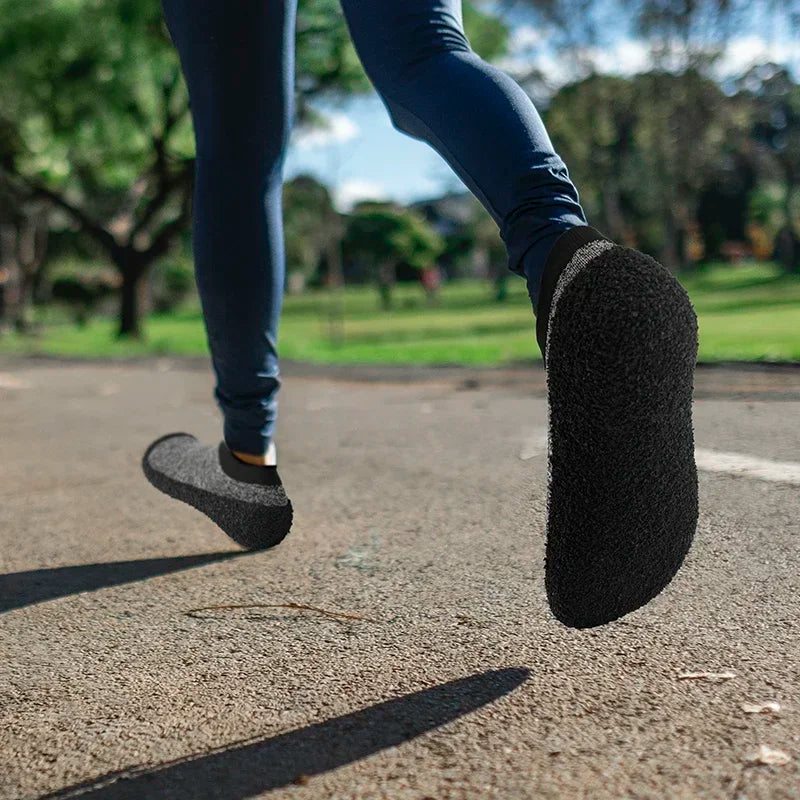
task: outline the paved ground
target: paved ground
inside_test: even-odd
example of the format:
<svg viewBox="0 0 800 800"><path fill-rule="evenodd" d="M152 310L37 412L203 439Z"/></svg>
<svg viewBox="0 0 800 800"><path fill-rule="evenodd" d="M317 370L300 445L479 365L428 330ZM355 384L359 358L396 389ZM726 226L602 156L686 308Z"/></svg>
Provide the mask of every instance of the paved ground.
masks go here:
<svg viewBox="0 0 800 800"><path fill-rule="evenodd" d="M674 585L647 608L601 630L568 631L548 615L542 583L545 482L543 374L434 372L422 383L332 380L288 369L282 394L279 448L283 476L297 511L293 533L274 552L236 555L224 536L204 516L156 492L140 474L139 459L149 441L170 430L189 430L208 442L218 441L220 427L209 369L154 361L104 366L3 360L0 371L0 797L25 798L79 794L102 798L561 798L800 798L800 424L800 371L698 371L695 434L706 466L701 476L702 512L696 544ZM747 704L779 703L780 712L746 713ZM722 673L718 680L679 676L700 672ZM772 766L750 760L760 753Z"/></svg>

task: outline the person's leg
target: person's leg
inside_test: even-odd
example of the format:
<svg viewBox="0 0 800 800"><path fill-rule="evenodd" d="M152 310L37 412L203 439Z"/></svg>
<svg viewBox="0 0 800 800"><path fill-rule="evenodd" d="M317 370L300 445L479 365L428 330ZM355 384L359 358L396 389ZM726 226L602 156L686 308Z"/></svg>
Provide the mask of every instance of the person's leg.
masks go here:
<svg viewBox="0 0 800 800"><path fill-rule="evenodd" d="M587 222L564 162L555 151L539 115L529 97L509 75L481 59L471 49L463 30L460 0L341 0L347 23L362 64L386 106L396 129L430 143L445 159L493 217L507 248L509 269L525 278L535 311L538 303L539 288L547 255L561 233Z"/></svg>
<svg viewBox="0 0 800 800"><path fill-rule="evenodd" d="M224 417L224 441L235 452L258 455L267 453L275 428L280 382L276 342L284 282L284 248L281 201L282 171L293 118L295 0L162 0L170 32L178 50L189 91L196 141L196 183L193 212L193 244L196 276L217 383L214 396Z"/></svg>
<svg viewBox="0 0 800 800"><path fill-rule="evenodd" d="M606 623L645 604L671 581L690 546L697 519L697 484L691 416L693 372L697 348L697 322L687 294L667 270L640 252L615 245L586 223L577 194L529 98L510 77L473 54L462 29L460 0L341 0L349 27L365 68L399 130L428 142L442 155L494 217L507 248L510 269L526 277L536 319L536 336L545 359L548 389L548 504L545 584L552 611L562 622L578 628Z"/></svg>
<svg viewBox="0 0 800 800"><path fill-rule="evenodd" d="M218 447L203 446L191 434L171 434L154 441L143 455L143 469L148 479L159 489L200 509L241 545L255 549L274 545L288 533L293 510L278 477L273 439L280 383L276 342L284 279L284 249L281 200L282 170L293 119L295 0L163 0L164 11L188 87L196 142L195 193L193 211L193 243L196 278L216 377L215 398L224 418L223 438Z"/></svg>

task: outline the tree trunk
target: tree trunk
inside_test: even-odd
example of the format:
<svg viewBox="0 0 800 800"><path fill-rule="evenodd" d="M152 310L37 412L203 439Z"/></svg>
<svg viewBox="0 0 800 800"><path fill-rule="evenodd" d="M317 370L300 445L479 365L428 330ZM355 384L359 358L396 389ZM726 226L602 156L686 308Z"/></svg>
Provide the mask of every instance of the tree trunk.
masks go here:
<svg viewBox="0 0 800 800"><path fill-rule="evenodd" d="M665 216L665 238L661 253L661 261L664 266L668 268L671 272L676 273L680 268L680 262L678 236L678 228L676 220L672 211L668 211Z"/></svg>
<svg viewBox="0 0 800 800"><path fill-rule="evenodd" d="M32 306L32 299L34 279L34 274L26 270L20 270L19 296L15 314L14 324L17 331L21 333L25 333L30 331L32 322L31 318Z"/></svg>
<svg viewBox="0 0 800 800"><path fill-rule="evenodd" d="M392 310L392 287L395 277L395 265L389 261L379 265L378 274L379 291L381 299L381 305L384 311Z"/></svg>
<svg viewBox="0 0 800 800"><path fill-rule="evenodd" d="M120 324L117 336L139 339L141 335L139 320L138 287L140 276L133 271L129 270L122 273L120 317Z"/></svg>
<svg viewBox="0 0 800 800"><path fill-rule="evenodd" d="M115 262L122 277L122 284L120 292L120 311L118 337L126 337L136 339L142 339L141 317L146 311L147 294L146 296L147 283L145 279L148 263L140 258L136 258L130 253L125 252L116 255Z"/></svg>
<svg viewBox="0 0 800 800"><path fill-rule="evenodd" d="M792 204L794 189L793 172L791 168L787 166L784 170L786 187L783 202L783 209L785 224L790 230L793 228L793 215Z"/></svg>
<svg viewBox="0 0 800 800"><path fill-rule="evenodd" d="M497 275L495 279L495 302L506 302L508 295L508 269Z"/></svg>
<svg viewBox="0 0 800 800"><path fill-rule="evenodd" d="M344 339L344 280L341 247L341 241L337 232L333 232L328 240L326 248L329 271L329 341L336 346L341 345Z"/></svg>
<svg viewBox="0 0 800 800"><path fill-rule="evenodd" d="M34 290L43 273L49 233L49 218L48 209L26 218L20 226L18 235L19 265L19 294L14 323L18 331L25 332L30 331Z"/></svg>
<svg viewBox="0 0 800 800"><path fill-rule="evenodd" d="M603 211L610 237L614 242L622 242L624 238L624 220L620 210L619 199L619 192L616 186L612 188L606 185L602 193L603 205Z"/></svg>
<svg viewBox="0 0 800 800"><path fill-rule="evenodd" d="M379 286L379 290L381 301L381 306L384 311L389 311L392 307L392 301L391 288L390 284L382 283Z"/></svg>
<svg viewBox="0 0 800 800"><path fill-rule="evenodd" d="M0 325L4 325L6 320L11 324L16 306L19 287L19 266L17 258L17 229L15 225L10 223L0 223L0 290L2 294L2 302L0 302Z"/></svg>
<svg viewBox="0 0 800 800"><path fill-rule="evenodd" d="M790 225L784 225L776 235L774 243L772 256L774 260L778 262L785 271L791 273L796 271L800 272L800 242Z"/></svg>

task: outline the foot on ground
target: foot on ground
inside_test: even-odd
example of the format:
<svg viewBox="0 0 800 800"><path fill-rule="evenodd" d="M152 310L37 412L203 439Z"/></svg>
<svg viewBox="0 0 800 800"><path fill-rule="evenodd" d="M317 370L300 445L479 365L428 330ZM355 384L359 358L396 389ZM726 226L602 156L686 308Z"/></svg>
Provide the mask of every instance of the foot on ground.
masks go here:
<svg viewBox="0 0 800 800"><path fill-rule="evenodd" d="M541 305L536 327L547 365L549 432L548 455L548 508L545 582L550 607L557 618L570 627L583 628L604 624L646 604L666 586L679 569L692 542L698 515L697 486L692 423L693 375L697 351L697 319L686 292L668 270L645 254L598 238L587 243L585 231L561 239L561 265L548 262L545 310Z"/></svg>
<svg viewBox="0 0 800 800"><path fill-rule="evenodd" d="M223 441L216 447L201 444L194 436L186 433L171 433L156 440L147 449L141 462L146 478L159 490L194 507L205 514L242 547L253 550L268 548L278 544L288 533L292 522L293 510L284 490L276 467L251 465L238 460Z"/></svg>

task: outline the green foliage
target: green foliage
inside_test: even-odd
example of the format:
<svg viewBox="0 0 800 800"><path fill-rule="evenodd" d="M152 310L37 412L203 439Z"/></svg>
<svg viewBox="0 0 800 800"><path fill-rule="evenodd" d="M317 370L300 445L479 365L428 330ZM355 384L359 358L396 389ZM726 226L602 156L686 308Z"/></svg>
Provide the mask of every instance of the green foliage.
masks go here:
<svg viewBox="0 0 800 800"><path fill-rule="evenodd" d="M152 298L153 310L159 313L167 313L176 310L185 299L189 296L195 285L193 270L189 264L176 260L162 264L153 277Z"/></svg>
<svg viewBox="0 0 800 800"><path fill-rule="evenodd" d="M783 198L779 192L775 191L775 187L764 186L753 192L750 197L749 216L752 222L762 226L774 236L779 228L782 220L782 213L784 206Z"/></svg>
<svg viewBox="0 0 800 800"><path fill-rule="evenodd" d="M0 94L5 114L15 121L23 146L18 155L18 169L24 174L42 179L51 187L66 185L92 199L100 215L111 216L116 210L120 195L124 195L153 156L153 142L169 113L182 116L182 124L165 144L175 157L188 156L191 150L184 88L178 80L178 62L162 21L158 0L110 0L102 2L55 0L3 0L4 25L0 37Z"/></svg>
<svg viewBox="0 0 800 800"><path fill-rule="evenodd" d="M751 138L777 168L784 185L784 224L790 226L794 223L792 207L793 193L800 180L800 87L793 80L787 68L771 63L751 67L737 82L738 96L752 108L751 121Z"/></svg>
<svg viewBox="0 0 800 800"><path fill-rule="evenodd" d="M289 273L300 272L306 280L312 277L329 247L336 245L341 237L343 224L333 205L328 188L311 175L299 175L283 185L283 215L286 246L286 266Z"/></svg>
<svg viewBox="0 0 800 800"><path fill-rule="evenodd" d="M356 207L348 220L342 247L344 257L362 264L368 273L377 283L384 309L388 310L392 304L391 289L396 280L396 270L402 263L418 271L431 266L444 250L444 241L421 215L413 210L386 203L364 202Z"/></svg>
<svg viewBox="0 0 800 800"><path fill-rule="evenodd" d="M178 59L168 35L157 0L3 0L4 27L0 30L0 107L17 135L14 152L6 154L2 168L22 193L51 202L82 235L92 239L122 276L120 335L139 335L136 287L152 263L165 254L188 222L192 175L192 139L186 90L181 78Z"/></svg>
<svg viewBox="0 0 800 800"><path fill-rule="evenodd" d="M95 271L70 274L64 274L54 279L51 285L51 298L57 302L65 304L70 310L76 323L81 327L85 326L100 301L111 294L119 287L119 283L107 274Z"/></svg>
<svg viewBox="0 0 800 800"><path fill-rule="evenodd" d="M441 238L421 215L414 211L389 204L367 202L360 204L349 218L345 235L344 250L349 257L364 260L374 272L384 263L394 265L405 264L418 270L430 266L442 252L444 244Z"/></svg>
<svg viewBox="0 0 800 800"><path fill-rule="evenodd" d="M321 96L336 99L342 99L351 94L369 91L370 84L364 72L350 38L338 0L299 0L296 25L296 125L316 124L320 116L313 106L313 101Z"/></svg>
<svg viewBox="0 0 800 800"><path fill-rule="evenodd" d="M684 73L650 72L629 78L594 75L558 91L546 113L547 128L581 192L581 198L589 214L616 239L658 252L667 260L666 247L685 234L689 223L696 218L698 197L702 189L714 181L722 169L729 152L746 132L746 117L743 121L738 104L727 98L718 85L693 70ZM670 266L684 265L686 254L678 253L678 263Z"/></svg>
<svg viewBox="0 0 800 800"><path fill-rule="evenodd" d="M507 53L509 34L508 26L500 19L483 11L473 2L464 1L462 12L465 33L473 50L485 60L490 61Z"/></svg>

